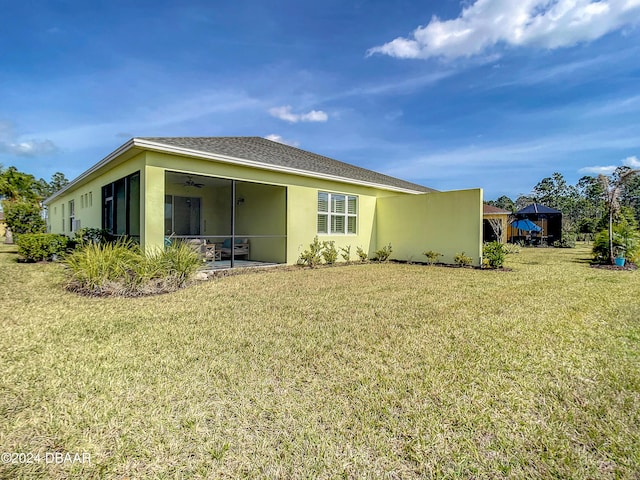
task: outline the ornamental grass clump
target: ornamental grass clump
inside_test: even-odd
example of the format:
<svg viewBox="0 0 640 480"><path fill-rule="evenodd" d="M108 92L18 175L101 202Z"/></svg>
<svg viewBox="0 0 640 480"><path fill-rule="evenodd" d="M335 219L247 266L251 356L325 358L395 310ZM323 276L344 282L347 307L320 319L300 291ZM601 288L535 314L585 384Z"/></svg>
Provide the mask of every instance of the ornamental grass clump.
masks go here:
<svg viewBox="0 0 640 480"><path fill-rule="evenodd" d="M140 296L164 293L176 290L184 286L197 269L201 262L196 253L186 245L181 243L151 253L147 255L134 243L129 240L119 240L112 243L88 243L66 257L64 261L68 268L68 289L82 294L94 296Z"/></svg>

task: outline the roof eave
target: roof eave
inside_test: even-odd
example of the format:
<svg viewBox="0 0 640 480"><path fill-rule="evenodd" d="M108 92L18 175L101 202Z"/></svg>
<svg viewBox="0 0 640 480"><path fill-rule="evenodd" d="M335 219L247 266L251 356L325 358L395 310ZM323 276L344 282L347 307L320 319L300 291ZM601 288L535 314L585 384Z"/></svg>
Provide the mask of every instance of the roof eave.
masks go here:
<svg viewBox="0 0 640 480"><path fill-rule="evenodd" d="M164 153L171 153L218 161L261 169L286 173L315 178L319 178L344 183L353 184L402 193L419 194L428 193L433 190L426 191L364 181L333 175L325 174L287 167L278 166L246 159L201 151L182 147L171 146L138 138L132 138L92 167L81 174L62 189L45 199L43 203L47 205L57 198L77 185L94 173L131 149L136 147Z"/></svg>
<svg viewBox="0 0 640 480"><path fill-rule="evenodd" d="M138 139L134 139L137 146L150 150L154 150L166 153L172 153L191 156L210 160L223 161L227 163L273 171L292 174L314 178L318 178L346 183L378 188L390 191L395 191L403 193L421 194L430 192L383 184L363 181L335 175L323 174L306 170L280 166L246 159L181 147L171 146L165 144Z"/></svg>
<svg viewBox="0 0 640 480"><path fill-rule="evenodd" d="M132 138L113 152L104 158L99 162L81 174L63 188L44 200L43 203L47 205L56 198L80 183L96 171L108 164L116 158L125 153L136 146L135 138Z"/></svg>

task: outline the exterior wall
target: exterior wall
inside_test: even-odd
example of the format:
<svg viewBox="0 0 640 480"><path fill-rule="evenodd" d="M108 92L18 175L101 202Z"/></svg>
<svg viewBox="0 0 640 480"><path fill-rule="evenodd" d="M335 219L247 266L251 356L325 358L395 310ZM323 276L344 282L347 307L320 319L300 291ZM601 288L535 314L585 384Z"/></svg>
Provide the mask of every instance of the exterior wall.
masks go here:
<svg viewBox="0 0 640 480"><path fill-rule="evenodd" d="M456 253L464 253L473 258L473 265L480 266L482 262L482 189L427 193L420 195L387 197L378 200L377 221L377 244L381 246L391 243L393 248L392 259L408 261L426 261L422 253L427 250L433 250L443 254L441 261L454 264L453 258Z"/></svg>
<svg viewBox="0 0 640 480"><path fill-rule="evenodd" d="M102 228L102 186L138 171L141 171L141 186L144 181L144 154L139 154L128 161L105 170L101 175L93 177L69 190L48 205L47 229L52 233L59 233L74 236L69 227L69 202L74 199L75 205L75 219L80 221L80 228ZM141 212L141 219L144 218L144 212ZM144 195L142 190L141 195Z"/></svg>
<svg viewBox="0 0 640 480"><path fill-rule="evenodd" d="M482 238L482 193L481 189L425 194L406 194L375 188L256 168L150 151L136 152L112 162L49 204L49 228L51 232L70 234L68 227L68 202L75 199L75 218L81 222L81 227L101 227L102 206L101 190L104 185L139 171L141 188L141 243L146 249L163 248L165 235L164 214L165 194L201 197L201 231L204 236L230 234L230 187L204 187L196 192L179 185L166 184L166 171L237 180L236 198L244 197L244 202L236 207L236 236L250 235L275 237L252 239L252 254L278 262L295 263L317 234L320 241L335 241L337 248L351 246L351 258L356 259L356 247L362 247L370 256L386 243L392 243L394 250L392 257L398 259L420 261L424 250L433 249L444 254L443 261L452 262L454 253L464 252L472 257L477 265L481 264ZM357 234L326 235L317 233L318 191L358 196ZM63 207L65 225L62 229ZM85 201L91 193L91 202ZM286 239L276 237L286 234Z"/></svg>
<svg viewBox="0 0 640 480"><path fill-rule="evenodd" d="M352 245L352 258L355 259L355 249L359 246L371 254L377 249L375 224L377 199L391 195L414 196L374 188L254 168L154 152L147 152L147 173L151 168L166 171L172 171L195 175L207 175L246 182L255 182L258 186L238 182L237 197L245 196L245 204L238 206L238 219L242 218L243 212L248 212L254 202L250 196L255 195L255 202L266 201L267 190L261 190L266 184L274 187L286 187L286 218L279 206L281 199L278 194L271 198L273 208L266 209L262 207L246 217L245 223L239 221L236 227L236 236L241 236L243 229L248 227L251 218L265 222L271 222L275 231L286 222L286 263L296 263L302 252L306 250L317 234L317 213L318 191L324 191L358 196L358 219L357 234L317 235L321 241L335 241L338 248ZM148 216L146 226L156 232L146 237L146 245L162 245L164 241L163 225L158 228L149 226L164 223L164 213L157 210L153 216ZM229 209L230 194L220 192L217 205L222 209ZM228 230L227 221L223 220L221 226L203 212L209 230L209 222L224 231ZM172 191L179 186L166 186ZM162 194L161 205L164 205L164 194ZM205 234L214 234L208 230Z"/></svg>
<svg viewBox="0 0 640 480"><path fill-rule="evenodd" d="M507 220L509 215L505 214L483 214L483 218L488 220L491 219L496 219L502 221L502 234L501 243L506 243L508 238L507 231L509 226Z"/></svg>

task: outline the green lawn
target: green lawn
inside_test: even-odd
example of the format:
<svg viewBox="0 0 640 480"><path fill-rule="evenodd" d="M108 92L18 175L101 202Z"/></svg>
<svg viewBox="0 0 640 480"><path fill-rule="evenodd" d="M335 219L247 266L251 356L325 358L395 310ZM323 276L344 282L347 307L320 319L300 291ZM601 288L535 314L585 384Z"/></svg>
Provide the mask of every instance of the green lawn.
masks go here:
<svg viewBox="0 0 640 480"><path fill-rule="evenodd" d="M312 270L277 270L217 279L171 294L146 298L112 299L84 298L64 291L62 266L55 264L18 264L11 248L0 245L0 291L2 335L0 342L0 451L34 453L90 453L91 463L0 465L0 478L577 478L638 478L640 467L640 273L590 269L587 246L569 250L527 249L507 259L508 272L391 264L374 264Z"/></svg>

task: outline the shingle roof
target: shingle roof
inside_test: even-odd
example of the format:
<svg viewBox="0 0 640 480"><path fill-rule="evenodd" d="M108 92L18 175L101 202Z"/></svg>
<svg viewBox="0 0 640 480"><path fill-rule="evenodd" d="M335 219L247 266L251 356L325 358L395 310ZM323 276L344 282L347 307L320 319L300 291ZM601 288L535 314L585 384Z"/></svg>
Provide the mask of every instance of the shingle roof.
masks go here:
<svg viewBox="0 0 640 480"><path fill-rule="evenodd" d="M423 192L433 192L433 189L336 160L260 137L142 137L141 140L172 147L183 148L210 154L215 154L258 162L268 165L293 169L321 175L327 175L341 178Z"/></svg>
<svg viewBox="0 0 640 480"><path fill-rule="evenodd" d="M529 205L516 212L516 214L561 214L561 212L552 208L536 203L533 203Z"/></svg>
<svg viewBox="0 0 640 480"><path fill-rule="evenodd" d="M486 214L511 214L511 212L491 205L483 204L483 213Z"/></svg>

